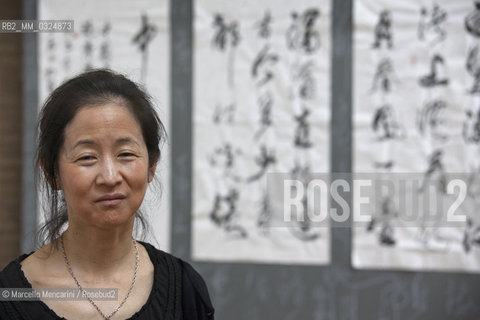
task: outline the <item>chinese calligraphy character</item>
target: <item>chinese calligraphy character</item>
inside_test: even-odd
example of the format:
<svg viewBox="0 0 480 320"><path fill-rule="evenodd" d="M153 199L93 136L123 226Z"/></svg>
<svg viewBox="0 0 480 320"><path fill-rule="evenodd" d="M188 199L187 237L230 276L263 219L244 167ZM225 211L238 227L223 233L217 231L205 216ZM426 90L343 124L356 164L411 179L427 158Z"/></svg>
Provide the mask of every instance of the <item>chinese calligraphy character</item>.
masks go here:
<svg viewBox="0 0 480 320"><path fill-rule="evenodd" d="M424 192L428 181L429 182L432 181L436 183L440 191L445 194L446 192L446 179L445 172L442 160L443 156L443 150L435 150L430 156L428 160L429 161L428 168L424 174L424 179L420 190Z"/></svg>
<svg viewBox="0 0 480 320"><path fill-rule="evenodd" d="M469 75L473 77L473 83L469 91L470 94L475 94L480 93L480 53L479 46L474 46L474 47L470 49L468 55L466 64L466 68Z"/></svg>
<svg viewBox="0 0 480 320"><path fill-rule="evenodd" d="M223 51L229 49L228 76L228 83L231 88L234 84L234 76L233 69L234 65L235 49L240 41L240 36L238 28L238 24L235 20L229 23L226 22L224 17L220 14L216 14L214 17L214 21L213 26L216 29L213 41L213 46Z"/></svg>
<svg viewBox="0 0 480 320"><path fill-rule="evenodd" d="M312 142L310 140L310 125L307 119L310 114L310 110L304 108L300 115L293 116L297 123L297 127L295 133L295 138L294 145L301 148L309 148L312 146Z"/></svg>
<svg viewBox="0 0 480 320"><path fill-rule="evenodd" d="M425 8L421 8L421 16L418 28L418 38L423 41L426 37L426 33L431 30L437 35L432 42L435 43L440 42L444 40L446 36L446 32L442 26L447 18L447 12L441 8L438 4L434 4L429 17L429 11Z"/></svg>
<svg viewBox="0 0 480 320"><path fill-rule="evenodd" d="M403 127L397 122L391 106L389 104L385 104L377 109L374 115L372 123L372 128L377 134L378 140L391 139L402 139L405 135L405 131Z"/></svg>
<svg viewBox="0 0 480 320"><path fill-rule="evenodd" d="M140 79L143 84L146 80L146 74L148 63L148 47L150 43L151 43L157 32L157 27L149 22L147 14L142 14L141 19L141 26L139 31L135 35L132 40L133 44L137 44L142 54L141 75Z"/></svg>
<svg viewBox="0 0 480 320"><path fill-rule="evenodd" d="M467 218L467 224L464 233L463 242L462 240L463 247L465 252L470 252L472 248L472 246L480 246L480 225L475 225L472 219L471 218Z"/></svg>
<svg viewBox="0 0 480 320"><path fill-rule="evenodd" d="M225 22L225 18L220 14L216 14L214 18L214 22L213 24L216 29L216 33L213 42L214 46L218 48L223 51L229 46L236 47L240 41L240 37L238 29L238 24L235 20L228 24Z"/></svg>
<svg viewBox="0 0 480 320"><path fill-rule="evenodd" d="M378 85L383 92L389 92L391 87L393 72L393 66L391 60L388 58L383 58L380 62L377 68L376 72L374 76L372 85L371 92L376 92Z"/></svg>
<svg viewBox="0 0 480 320"><path fill-rule="evenodd" d="M444 58L438 54L436 54L431 58L430 69L430 73L420 78L419 82L421 86L426 87L443 86L448 85L449 81L446 77L440 78L439 74L442 68L444 68Z"/></svg>
<svg viewBox="0 0 480 320"><path fill-rule="evenodd" d="M305 241L313 241L319 238L320 236L318 229L313 228L312 221L307 213L308 207L308 201L306 193L302 198L301 201L303 205L303 212L297 212L296 219L294 220L294 224L290 229L293 235L300 240ZM306 186L311 179L310 167L307 165L303 166L296 163L291 172L292 179L299 180Z"/></svg>
<svg viewBox="0 0 480 320"><path fill-rule="evenodd" d="M299 66L295 67L294 74L294 80L298 80L299 84L298 93L301 98L307 100L315 98L316 90L316 84L314 76L314 61L308 61Z"/></svg>
<svg viewBox="0 0 480 320"><path fill-rule="evenodd" d="M465 21L465 27L467 31L471 34L476 37L480 37L480 3L476 1L475 2L475 9L466 16Z"/></svg>
<svg viewBox="0 0 480 320"><path fill-rule="evenodd" d="M442 112L446 109L446 102L442 100L435 100L425 104L419 112L417 120L417 126L420 132L423 136L429 129L434 139L441 140L445 140L447 137L447 135L439 132L439 127L444 121L440 116Z"/></svg>
<svg viewBox="0 0 480 320"><path fill-rule="evenodd" d="M224 122L228 123L232 123L234 119L235 111L235 106L232 102L232 104L222 107L218 105L215 108L213 116L213 122L217 124Z"/></svg>
<svg viewBox="0 0 480 320"><path fill-rule="evenodd" d="M320 46L320 35L318 31L314 29L314 27L316 20L320 15L320 10L312 8L306 10L303 14L299 14L293 11L291 15L292 23L288 29L286 34L287 40L287 48L295 50L302 50L307 53L314 53Z"/></svg>
<svg viewBox="0 0 480 320"><path fill-rule="evenodd" d="M267 192L264 192L263 196L262 197L260 208L260 212L257 219L257 226L259 230L262 235L267 235L268 233L268 227L272 216L270 200L269 199Z"/></svg>
<svg viewBox="0 0 480 320"><path fill-rule="evenodd" d="M268 39L272 33L271 28L271 24L273 20L271 15L269 11L266 11L261 21L257 23L258 33L261 38Z"/></svg>
<svg viewBox="0 0 480 320"><path fill-rule="evenodd" d="M259 79L257 82L257 86L261 86L265 84L272 79L274 75L272 71L268 68L268 64L269 65L275 64L278 60L278 55L274 53L269 53L270 48L267 44L259 53L255 59L253 64L251 73L254 78ZM262 76L260 76L261 70L263 70Z"/></svg>
<svg viewBox="0 0 480 320"><path fill-rule="evenodd" d="M395 207L393 200L388 196L383 196L380 207L381 207L380 211L381 215L378 217L372 217L372 218L367 227L367 232L373 232L376 224L381 221L381 228L379 236L379 241L381 245L392 246L396 244L396 241L394 235L394 230L391 225L393 220L399 215Z"/></svg>
<svg viewBox="0 0 480 320"><path fill-rule="evenodd" d="M260 155L255 159L255 163L260 167L259 171L248 178L247 181L249 183L257 180L261 178L267 171L269 166L275 163L277 161L273 152L269 152L266 146L261 146L260 149Z"/></svg>
<svg viewBox="0 0 480 320"><path fill-rule="evenodd" d="M462 133L463 138L466 143L479 143L480 141L480 109L479 112L478 110L474 116L474 113L470 110L469 109L466 113L466 118L464 122Z"/></svg>
<svg viewBox="0 0 480 320"><path fill-rule="evenodd" d="M393 37L391 28L392 22L391 13L387 10L383 10L380 14L379 20L374 30L374 37L375 39L373 44L373 48L380 48L382 40L386 42L389 49L393 48Z"/></svg>
<svg viewBox="0 0 480 320"><path fill-rule="evenodd" d="M225 196L218 194L215 196L214 205L210 215L211 220L217 225L221 227L228 232L233 232L237 234L242 238L246 238L248 235L247 231L243 227L236 223L237 212L236 208L237 202L239 197L238 190L234 189L230 189Z"/></svg>
<svg viewBox="0 0 480 320"><path fill-rule="evenodd" d="M257 140L260 138L267 129L267 128L271 126L272 122L271 112L273 103L273 97L269 91L267 91L262 95L258 98L258 102L260 110L260 127L255 134L254 138Z"/></svg>

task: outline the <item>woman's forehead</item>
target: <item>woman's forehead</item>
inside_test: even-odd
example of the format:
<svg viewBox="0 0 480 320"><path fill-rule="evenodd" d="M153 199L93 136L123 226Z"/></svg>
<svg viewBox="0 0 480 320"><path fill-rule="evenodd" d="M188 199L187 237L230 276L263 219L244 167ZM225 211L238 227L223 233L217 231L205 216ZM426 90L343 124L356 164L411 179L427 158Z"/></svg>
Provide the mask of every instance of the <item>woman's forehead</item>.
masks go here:
<svg viewBox="0 0 480 320"><path fill-rule="evenodd" d="M112 136L116 139L132 139L136 140L142 138L142 131L139 123L136 118L128 108L121 104L113 103L94 106L85 106L80 108L74 117L65 128L65 140L71 143L77 143L76 140L88 140L88 136Z"/></svg>

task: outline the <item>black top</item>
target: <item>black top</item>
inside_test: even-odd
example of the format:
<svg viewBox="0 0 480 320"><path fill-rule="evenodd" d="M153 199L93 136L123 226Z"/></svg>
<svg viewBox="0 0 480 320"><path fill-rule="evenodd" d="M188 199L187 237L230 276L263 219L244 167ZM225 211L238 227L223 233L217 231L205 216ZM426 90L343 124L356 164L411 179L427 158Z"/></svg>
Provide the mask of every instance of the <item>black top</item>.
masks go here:
<svg viewBox="0 0 480 320"><path fill-rule="evenodd" d="M169 254L159 250L147 243L139 242L145 247L154 266L154 277L153 286L148 299L144 306L129 319L136 319L140 320L155 319L175 320L179 319L192 320L214 320L214 310L210 300L207 288L201 276L193 269L191 265ZM0 319L23 319L27 320L42 319L66 319L60 317L43 302L39 300L35 301L1 301L0 306ZM0 288L33 288L22 271L20 262L32 253L22 255L8 264L0 273Z"/></svg>

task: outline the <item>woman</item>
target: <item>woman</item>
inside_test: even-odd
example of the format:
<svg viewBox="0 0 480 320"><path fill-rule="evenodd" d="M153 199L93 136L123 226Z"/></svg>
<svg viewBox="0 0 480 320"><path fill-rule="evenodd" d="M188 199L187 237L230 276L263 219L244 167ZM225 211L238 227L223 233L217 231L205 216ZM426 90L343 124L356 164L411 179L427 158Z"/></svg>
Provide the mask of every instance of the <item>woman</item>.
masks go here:
<svg viewBox="0 0 480 320"><path fill-rule="evenodd" d="M190 265L146 243L134 240L132 236L135 218L144 224L139 208L144 198L147 187L154 177L156 166L160 158L159 144L164 138L164 129L147 96L138 86L123 76L106 70L99 70L82 74L64 83L51 94L41 111L37 160L43 174L50 205L48 218L42 232L48 243L32 254L21 256L9 264L0 274L0 286L6 288L118 288L118 300L63 300L9 301L0 303L0 319L147 319L213 319L214 311L203 279Z"/></svg>

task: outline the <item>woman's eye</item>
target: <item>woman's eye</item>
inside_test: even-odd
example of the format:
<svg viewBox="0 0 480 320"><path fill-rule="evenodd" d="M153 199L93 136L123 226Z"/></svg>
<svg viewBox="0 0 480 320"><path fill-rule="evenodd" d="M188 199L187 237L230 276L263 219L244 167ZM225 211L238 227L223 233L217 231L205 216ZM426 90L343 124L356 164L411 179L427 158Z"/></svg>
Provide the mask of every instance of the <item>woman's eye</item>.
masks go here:
<svg viewBox="0 0 480 320"><path fill-rule="evenodd" d="M119 156L124 158L127 157L132 157L136 156L132 153L127 152L123 152L122 154L121 152Z"/></svg>
<svg viewBox="0 0 480 320"><path fill-rule="evenodd" d="M78 159L80 161L90 161L95 160L95 157L91 156L83 156Z"/></svg>

